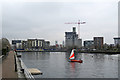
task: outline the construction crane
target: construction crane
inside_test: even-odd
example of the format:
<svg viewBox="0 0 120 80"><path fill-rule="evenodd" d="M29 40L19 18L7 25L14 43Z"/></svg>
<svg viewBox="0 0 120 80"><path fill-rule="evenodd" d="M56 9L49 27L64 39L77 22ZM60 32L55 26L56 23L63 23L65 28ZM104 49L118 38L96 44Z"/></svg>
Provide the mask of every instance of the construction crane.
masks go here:
<svg viewBox="0 0 120 80"><path fill-rule="evenodd" d="M78 24L78 37L80 40L80 24L85 24L87 22L80 22L80 20L77 21L79 22L69 22L64 24Z"/></svg>

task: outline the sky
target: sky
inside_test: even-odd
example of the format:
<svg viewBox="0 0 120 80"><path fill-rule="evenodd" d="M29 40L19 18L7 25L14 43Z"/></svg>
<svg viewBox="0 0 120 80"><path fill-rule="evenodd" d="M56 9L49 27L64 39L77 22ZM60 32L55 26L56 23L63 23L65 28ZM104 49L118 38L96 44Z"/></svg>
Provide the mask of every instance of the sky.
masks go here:
<svg viewBox="0 0 120 80"><path fill-rule="evenodd" d="M58 43L62 43L63 40L65 40L65 32L69 32L72 31L72 27L75 26L78 30L78 25L76 24L64 24L67 22L78 22L78 20L87 22L85 23L87 24L81 24L80 27L80 38L82 38L82 41L87 40L93 40L93 37L104 37L104 43L113 44L114 42L113 38L118 36L118 0L80 0L82 1L74 0L65 0L59 1L51 0L51 2L47 0L30 0L29 2L25 0L20 1L16 0L8 1L10 0L5 0L2 5L2 33L2 37L6 37L7 38L11 41L13 39L20 39L25 40L29 38L38 38L48 40L52 43L50 44L55 44L55 41L58 41Z"/></svg>
<svg viewBox="0 0 120 80"><path fill-rule="evenodd" d="M118 9L118 37L120 37L120 2L119 0Z"/></svg>

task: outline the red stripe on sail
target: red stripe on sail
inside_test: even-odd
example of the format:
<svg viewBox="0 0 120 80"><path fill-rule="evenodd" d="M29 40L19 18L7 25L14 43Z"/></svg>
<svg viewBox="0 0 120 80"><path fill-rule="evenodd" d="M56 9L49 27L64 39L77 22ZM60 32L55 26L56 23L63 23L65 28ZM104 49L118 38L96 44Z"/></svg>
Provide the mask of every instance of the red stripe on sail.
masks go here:
<svg viewBox="0 0 120 80"><path fill-rule="evenodd" d="M73 56L74 58L74 52L70 58L70 60Z"/></svg>

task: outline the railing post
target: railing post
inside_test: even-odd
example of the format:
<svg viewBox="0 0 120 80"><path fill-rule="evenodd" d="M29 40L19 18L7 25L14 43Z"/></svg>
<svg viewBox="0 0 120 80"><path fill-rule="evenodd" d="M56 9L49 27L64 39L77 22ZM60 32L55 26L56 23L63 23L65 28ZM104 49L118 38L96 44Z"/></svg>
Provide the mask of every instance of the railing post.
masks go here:
<svg viewBox="0 0 120 80"><path fill-rule="evenodd" d="M16 59L15 55L14 55L15 67L15 72L17 72L17 66Z"/></svg>
<svg viewBox="0 0 120 80"><path fill-rule="evenodd" d="M36 80L34 78L25 65L21 59L20 58L22 69L21 70L25 75L27 79Z"/></svg>
<svg viewBox="0 0 120 80"><path fill-rule="evenodd" d="M21 69L22 73L24 73L24 69Z"/></svg>

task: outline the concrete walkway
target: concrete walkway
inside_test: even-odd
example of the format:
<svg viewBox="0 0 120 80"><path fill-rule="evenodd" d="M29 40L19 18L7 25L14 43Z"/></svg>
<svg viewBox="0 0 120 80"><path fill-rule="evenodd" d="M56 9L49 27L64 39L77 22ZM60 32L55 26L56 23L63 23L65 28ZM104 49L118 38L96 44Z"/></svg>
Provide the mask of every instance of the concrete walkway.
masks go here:
<svg viewBox="0 0 120 80"><path fill-rule="evenodd" d="M10 51L8 55L2 62L2 78L18 78L17 72L15 72L14 58L15 53L12 51Z"/></svg>

